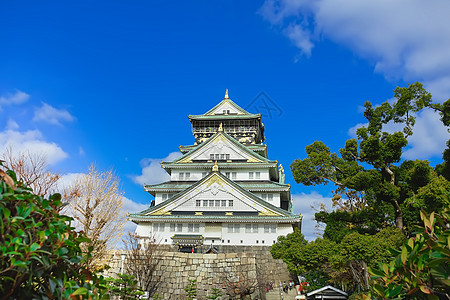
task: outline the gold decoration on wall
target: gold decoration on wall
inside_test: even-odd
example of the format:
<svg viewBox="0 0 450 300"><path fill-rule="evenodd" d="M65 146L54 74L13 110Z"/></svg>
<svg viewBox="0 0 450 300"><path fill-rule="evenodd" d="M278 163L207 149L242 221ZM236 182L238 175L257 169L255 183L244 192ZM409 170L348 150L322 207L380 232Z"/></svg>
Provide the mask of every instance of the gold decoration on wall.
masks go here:
<svg viewBox="0 0 450 300"><path fill-rule="evenodd" d="M233 212L225 212L225 216L233 216Z"/></svg>
<svg viewBox="0 0 450 300"><path fill-rule="evenodd" d="M258 216L278 216L278 214L268 210L263 210L259 212L258 211Z"/></svg>
<svg viewBox="0 0 450 300"><path fill-rule="evenodd" d="M214 172L218 172L219 168L218 170L218 165L217 160L216 160L213 167L212 168L213 173Z"/></svg>
<svg viewBox="0 0 450 300"><path fill-rule="evenodd" d="M202 216L203 214L203 212L195 212L195 216Z"/></svg>

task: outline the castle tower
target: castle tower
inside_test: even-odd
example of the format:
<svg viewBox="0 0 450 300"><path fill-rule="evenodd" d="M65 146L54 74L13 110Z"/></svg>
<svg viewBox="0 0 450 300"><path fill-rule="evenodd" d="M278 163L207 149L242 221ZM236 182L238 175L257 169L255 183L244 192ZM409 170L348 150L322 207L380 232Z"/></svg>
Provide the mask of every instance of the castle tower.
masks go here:
<svg viewBox="0 0 450 300"><path fill-rule="evenodd" d="M264 142L264 126L261 120L261 115L248 113L229 98L227 89L224 99L212 109L202 115L189 115L195 141L193 145L180 146L181 157L173 161L160 163L162 167L171 177L170 181L159 184L145 185L145 190L153 196L154 200L148 209L139 213L131 214L129 218L137 224L136 234L143 236L154 236L163 244L175 245L181 251L190 252L208 248L223 249L227 246L271 246L280 235L285 235L292 232L294 227L300 227L301 218L292 213L290 189L290 185L284 183L284 171L277 161L269 160Z"/></svg>

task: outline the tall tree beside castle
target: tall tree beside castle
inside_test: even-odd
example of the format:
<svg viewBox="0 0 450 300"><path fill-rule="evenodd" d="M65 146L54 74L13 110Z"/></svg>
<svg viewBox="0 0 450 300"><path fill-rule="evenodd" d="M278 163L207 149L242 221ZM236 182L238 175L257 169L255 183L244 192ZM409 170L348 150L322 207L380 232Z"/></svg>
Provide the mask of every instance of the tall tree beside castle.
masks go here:
<svg viewBox="0 0 450 300"><path fill-rule="evenodd" d="M293 213L290 191L290 185L285 183L283 167L277 162L268 158L261 115L247 112L230 99L227 91L223 100L203 115L189 115L195 140L194 145L180 146L181 157L173 161L161 163L161 167L171 176L170 181L153 185L145 185L145 190L153 196L149 209L130 215L130 219L137 224L136 234L145 237L155 237L163 244L176 245L182 252L196 252L202 245L204 251L208 248L220 251L225 246L269 246L276 242L278 237L293 232L293 228L300 226L301 218Z"/></svg>

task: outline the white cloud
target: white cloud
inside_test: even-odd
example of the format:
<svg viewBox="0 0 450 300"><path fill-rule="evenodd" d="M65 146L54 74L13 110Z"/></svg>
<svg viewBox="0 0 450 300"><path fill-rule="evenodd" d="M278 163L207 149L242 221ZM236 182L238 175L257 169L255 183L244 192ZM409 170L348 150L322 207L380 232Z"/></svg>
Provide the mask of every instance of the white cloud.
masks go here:
<svg viewBox="0 0 450 300"><path fill-rule="evenodd" d="M33 121L40 121L56 125L62 126L61 122L65 121L66 122L71 122L75 120L75 119L67 110L61 109L57 109L50 105L44 102L43 102L41 107L36 109L34 114Z"/></svg>
<svg viewBox="0 0 450 300"><path fill-rule="evenodd" d="M376 71L382 73L387 77L401 78L406 81L422 81L435 98L441 101L447 99L450 95L450 61L447 56L450 51L450 19L448 15L450 8L450 2L446 0L434 0L425 2L420 0L400 0L396 1L384 0L320 0L316 1L294 0L267 0L260 9L260 13L272 24L284 30L294 25L302 28L302 34L287 36L298 41L293 43L304 53L309 47L304 47L305 36L314 37L317 42L320 38L329 39L350 49L360 56L374 62Z"/></svg>
<svg viewBox="0 0 450 300"><path fill-rule="evenodd" d="M142 168L142 174L132 177L133 181L141 185L146 184L154 184L164 182L170 180L170 177L165 170L161 168L160 161L171 161L176 159L181 156L181 152L172 152L165 158L161 159L147 158L143 159L140 163Z"/></svg>
<svg viewBox="0 0 450 300"><path fill-rule="evenodd" d="M19 127L18 123L11 119L8 119L6 126L6 129L15 130L19 128Z"/></svg>
<svg viewBox="0 0 450 300"><path fill-rule="evenodd" d="M300 49L302 53L309 57L311 54L312 49L314 45L311 40L310 32L307 32L309 31L303 29L303 27L297 24L290 24L284 31L285 35L293 42L296 47Z"/></svg>
<svg viewBox="0 0 450 300"><path fill-rule="evenodd" d="M3 153L8 147L12 147L14 151L21 152L27 152L31 153L44 154L46 157L49 165L53 165L64 159L68 157L68 154L62 150L63 149L53 142L48 142L44 140L42 133L38 130L31 130L23 132L8 129L0 133L0 153Z"/></svg>
<svg viewBox="0 0 450 300"><path fill-rule="evenodd" d="M21 104L25 102L29 99L30 96L26 93L18 90L13 94L8 94L4 96L0 96L0 108L5 105L16 105Z"/></svg>
<svg viewBox="0 0 450 300"><path fill-rule="evenodd" d="M303 218L302 223L302 232L306 239L311 241L323 233L323 229L316 228L317 223L314 219L314 215L316 212L315 207L317 210L323 202L327 210L331 211L332 202L331 198L325 197L315 191L314 191L309 194L304 193L296 194L292 194L293 204L295 214L301 214Z"/></svg>

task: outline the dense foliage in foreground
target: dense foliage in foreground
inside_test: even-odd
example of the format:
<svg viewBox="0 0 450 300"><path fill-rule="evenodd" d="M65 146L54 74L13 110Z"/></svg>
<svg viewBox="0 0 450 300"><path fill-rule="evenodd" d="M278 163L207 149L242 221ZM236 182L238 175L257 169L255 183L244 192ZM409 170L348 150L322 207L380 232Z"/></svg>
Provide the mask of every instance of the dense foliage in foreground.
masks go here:
<svg viewBox="0 0 450 300"><path fill-rule="evenodd" d="M0 257L0 289L1 299L54 299L81 298L100 299L107 293L103 278L88 270L84 263L91 255L81 251L80 244L89 241L83 234L75 232L74 228L70 226L71 218L57 213L62 205L60 194L51 195L48 199L32 193L31 189L16 180L14 172L0 170Z"/></svg>

